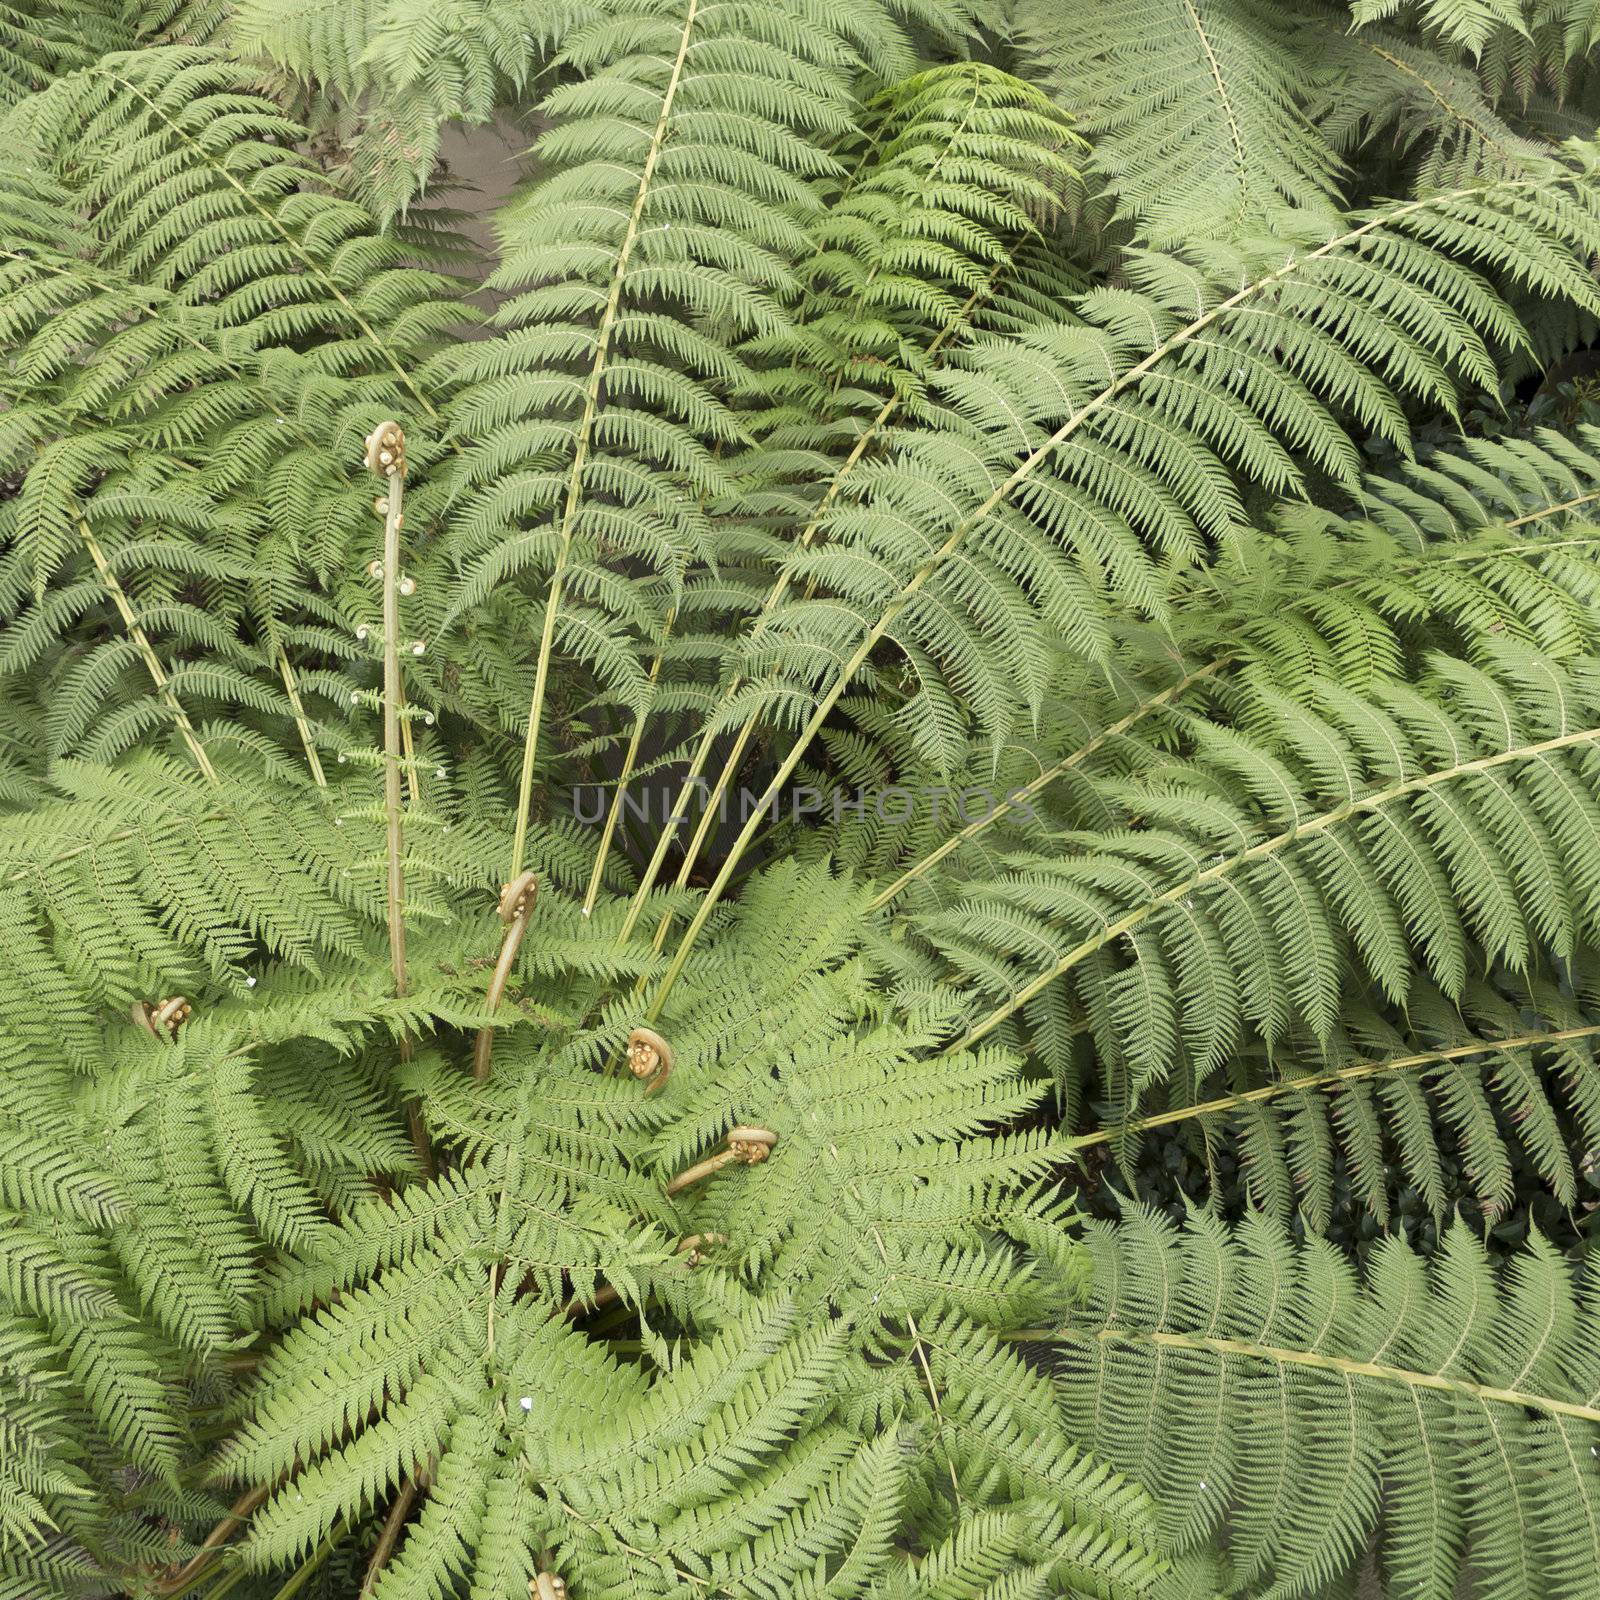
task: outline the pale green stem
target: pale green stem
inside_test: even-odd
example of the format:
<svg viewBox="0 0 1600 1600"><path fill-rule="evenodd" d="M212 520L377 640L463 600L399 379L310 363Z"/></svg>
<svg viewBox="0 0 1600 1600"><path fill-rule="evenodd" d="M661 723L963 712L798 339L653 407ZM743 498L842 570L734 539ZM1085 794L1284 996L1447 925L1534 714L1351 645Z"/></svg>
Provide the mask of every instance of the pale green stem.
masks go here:
<svg viewBox="0 0 1600 1600"><path fill-rule="evenodd" d="M724 796L728 791L759 718L754 715L746 720L705 803L704 811L679 870L675 883L681 889L688 881ZM837 471L802 532L798 544L803 550L816 541L823 519L842 489L843 482L900 406L900 397L891 396L864 430ZM628 939L643 903L658 875L660 865L677 825L669 818L623 925L618 941ZM925 357L933 360L957 331L965 327L974 309L992 292L1001 268L996 268L987 284L971 293L948 324L931 340ZM786 570L776 581L759 611L754 635L758 637L767 618L787 593L791 580ZM673 810L673 817L681 815L713 741L704 739ZM966 122L953 132L930 169L929 182L938 173ZM653 940L653 951L661 951L673 919L670 911L664 914ZM742 686L743 676L735 675L719 704L725 705ZM978 82L974 79L971 98L965 117L969 120L978 100ZM875 263L866 282L873 282L881 270ZM858 307L864 297L858 292Z"/></svg>
<svg viewBox="0 0 1600 1600"><path fill-rule="evenodd" d="M1539 508L1503 525L1509 529L1519 527L1591 503L1600 498L1600 488L1565 501ZM1594 542L1589 540L1567 541L1573 544L1588 544ZM1559 544L1548 548L1560 548Z"/></svg>
<svg viewBox="0 0 1600 1600"><path fill-rule="evenodd" d="M1219 62L1204 23L1192 0L1181 0L1207 63L1216 93L1216 100L1220 105L1228 123L1235 170L1238 174L1240 192L1231 221L1236 221L1247 205L1246 187L1257 169L1248 152L1236 111Z"/></svg>
<svg viewBox="0 0 1600 1600"><path fill-rule="evenodd" d="M280 673L292 707L298 730L312 775L318 787L326 789L326 777L312 738L293 672L281 643L278 650ZM77 276L63 268L9 251L0 251L0 258L26 261L31 265L58 275L73 278ZM177 330L186 343L203 354L216 359L216 353L181 327ZM224 365L242 381L254 383L240 366L224 360ZM291 424L291 429L306 445L315 445L316 441L300 430L297 424ZM150 304L145 309L153 315L159 314L157 306ZM137 288L130 284L117 287Z"/></svg>
<svg viewBox="0 0 1600 1600"><path fill-rule="evenodd" d="M900 398L891 396L864 430L836 472L802 532L797 546L808 549L817 538L823 520L841 491L844 482L899 407ZM704 812L676 879L679 888L687 882L716 811L728 789L759 718L754 714L745 720L714 787L706 799ZM627 941L656 880L677 826L670 819L661 832L646 872L632 900L618 937L619 944ZM714 733L705 733L673 807L673 818L683 814L714 742ZM768 618L785 597L793 581L787 568L775 581L758 612L752 637L759 637ZM931 342L927 355L934 358L946 340L963 324L987 291L979 291L969 297L954 320ZM718 710L731 701L746 680L737 673L719 699ZM654 949L661 949L672 919L667 913L656 931ZM716 710L708 720L715 722Z"/></svg>
<svg viewBox="0 0 1600 1600"><path fill-rule="evenodd" d="M619 944L628 940L657 877L695 783L700 777L714 741L714 734L707 733L695 753L675 804L633 898L619 934ZM840 491L844 477L855 467L901 403L892 395L863 431L803 529L797 544L806 549L815 541L822 519ZM709 822L731 782L757 719L746 721L724 766L676 879L679 888L687 882L709 828ZM973 309L992 291L997 270L986 287L971 294L948 325L931 342L926 355L932 359L950 337L965 324ZM779 575L756 616L756 635L792 584L787 571ZM718 709L726 705L744 684L744 676L736 674L720 697ZM653 947L659 952L671 924L669 914L657 928ZM845 192L854 185L876 144L875 140L863 154ZM953 143L953 136L933 168L936 172ZM977 102L976 81L968 116ZM880 271L875 265L869 281Z"/></svg>
<svg viewBox="0 0 1600 1600"><path fill-rule="evenodd" d="M928 1359L924 1339L915 1317L902 1299L901 1309L913 1342L914 1355L930 1400L936 1430L958 1507L964 1505L956 1464L946 1437L947 1426L942 1407L941 1395ZM883 1237L877 1222L871 1222L869 1226L881 1261L888 1275L885 1285L886 1290L892 1287L896 1276L891 1268ZM857 1202L867 1209L858 1185L851 1183L850 1190ZM837 1146L830 1144L830 1149L837 1162L838 1158Z"/></svg>
<svg viewBox="0 0 1600 1600"><path fill-rule="evenodd" d="M649 706L636 713L622 769L614 793L582 906L582 916L591 916L603 880L604 870L636 763ZM665 655L665 642L654 658L649 674L649 682L652 692L659 678ZM665 632L670 634L676 615L675 607L666 617Z"/></svg>
<svg viewBox="0 0 1600 1600"><path fill-rule="evenodd" d="M403 515L403 476L399 471L388 474L382 567L384 794L387 870L387 918L394 992L401 999L407 994L406 930L404 915L404 815L402 799L402 764L404 759L400 729L401 672L399 659L400 600L400 531Z"/></svg>
<svg viewBox="0 0 1600 1600"><path fill-rule="evenodd" d="M201 1600L222 1600L251 1576L249 1569L241 1564L236 1564L218 1583L203 1596Z"/></svg>
<svg viewBox="0 0 1600 1600"><path fill-rule="evenodd" d="M1203 330L1312 264L1411 214L1472 193L1534 187L1537 179L1519 183L1481 184L1431 196L1388 210L1246 285L1173 334L1077 409L999 484L916 571L868 631L810 717L790 753L756 805L751 821L741 832L691 922L648 1009L648 1018L657 1017L704 927L719 902L757 830L764 811L786 783L858 671L929 580L966 540L1059 446Z"/></svg>
<svg viewBox="0 0 1600 1600"><path fill-rule="evenodd" d="M136 616L120 584L111 570L85 519L79 517L78 524L80 534L100 577L141 657L162 701L167 707L190 753L204 776L215 786L221 782L186 712L178 700L149 638Z"/></svg>
<svg viewBox="0 0 1600 1600"><path fill-rule="evenodd" d="M1319 815L1287 831L1268 838L1193 875L1081 942L942 1052L948 1055L979 1042L1053 982L1091 955L1126 935L1162 910L1251 863L1272 855L1301 840L1377 810L1397 799L1505 765L1596 740L1600 735L1599 728L1582 730L1463 763L1402 782Z"/></svg>
<svg viewBox="0 0 1600 1600"><path fill-rule="evenodd" d="M1454 122L1471 138L1479 141L1493 149L1506 170L1513 171L1524 167L1525 163L1493 136L1480 121L1467 117L1429 78L1401 59L1370 40L1364 39L1360 42L1372 53L1384 61L1398 73L1411 79L1423 88L1443 116Z"/></svg>
<svg viewBox="0 0 1600 1600"><path fill-rule="evenodd" d="M702 813L675 879L675 886L680 888L687 884L705 841L717 818L718 810L736 772L757 725L757 719L751 717L742 726L728 755L714 787L706 796ZM670 909L663 914L653 939L653 952L660 953L674 920Z"/></svg>
<svg viewBox="0 0 1600 1600"><path fill-rule="evenodd" d="M319 788L327 788L325 774L312 736L310 726L298 690L298 686L285 650L280 646L278 655L280 671L286 692L290 701L299 734L314 781Z"/></svg>
<svg viewBox="0 0 1600 1600"><path fill-rule="evenodd" d="M1257 1088L1164 1112L1064 1140L1067 1147L1074 1151L1105 1143L1128 1134L1135 1135L1200 1117L1224 1114L1243 1106L1269 1101L1290 1094L1334 1089L1350 1083L1513 1050L1538 1048L1600 1036L1600 1024L1553 1031L1537 1032L1439 1050L1354 1063L1340 1068L1296 1078L1285 1078Z"/></svg>
<svg viewBox="0 0 1600 1600"><path fill-rule="evenodd" d="M647 1021L657 1018L699 935L712 914L737 869L740 859L762 824L762 814L782 790L858 670L954 546L955 534L923 565L866 636L838 675L832 688L822 697L802 732L763 793L700 904L645 1014Z"/></svg>
<svg viewBox="0 0 1600 1600"><path fill-rule="evenodd" d="M671 815L658 833L655 847L642 879L631 900L617 937L618 946L626 943L634 928L657 878L676 831L676 824L672 819L684 814L694 784L702 772L716 735L713 727L709 726L702 736L676 800ZM742 680L736 678L728 693L732 693Z"/></svg>
<svg viewBox="0 0 1600 1600"><path fill-rule="evenodd" d="M402 790L402 770L405 759L401 727L402 682L399 654L400 608L400 531L403 520L403 469L388 472L382 566L383 664L384 807L386 826L386 910L394 993L400 999L408 994L404 887L404 808ZM410 1134L423 1174L432 1176L434 1169L431 1147L419 1105L411 1104L408 1113ZM409 1035L403 1033L397 1046L401 1063L412 1060L412 1045Z"/></svg>
<svg viewBox="0 0 1600 1600"><path fill-rule="evenodd" d="M919 862L873 901L871 909L880 908L962 843L1002 819L1100 747L1105 740L1125 730L1126 720L1096 736L1090 743L1043 774L988 815L942 843L938 849ZM1592 548L1599 540L1587 537L1511 546L1504 550L1445 552L1430 557L1428 561L1457 562L1490 559L1502 554L1539 555L1567 548ZM1534 523L1600 499L1600 489L1568 500L1544 506L1499 526L1509 529ZM1194 681L1224 669L1235 659L1231 654L1217 659L1135 712L1131 721L1184 692ZM625 940L637 917L642 897L655 877L653 870L635 899L620 937ZM690 781L698 775L712 740L706 736L691 768ZM670 831L659 838L652 868L657 867L670 842ZM1352 587L1362 579L1353 578L1332 586L1336 590ZM680 812L687 800L687 787L679 796L677 808ZM735 679L727 693L731 695L744 680ZM1421 569L1423 562L1406 563L1407 569ZM656 949L660 948L664 929L658 929ZM696 852L691 846L690 865ZM680 873L680 886L687 875ZM771 598L762 613L771 608ZM707 804L708 817L714 806Z"/></svg>
<svg viewBox="0 0 1600 1600"><path fill-rule="evenodd" d="M1000 1336L1013 1342L1130 1345L1235 1356L1287 1367L1300 1367L1450 1394L1600 1424L1600 1408L1527 1391L1497 1387L1460 1378L1316 1352L1201 1334L1118 1328L1073 1330L1044 1328L1007 1331Z"/></svg>
<svg viewBox="0 0 1600 1600"><path fill-rule="evenodd" d="M1176 701L1197 682L1213 676L1229 663L1230 657L1225 657L1187 675L1166 690L1141 703L1117 722L1107 726L1080 748L1042 772L1028 784L1010 792L1001 803L993 807L988 814L949 837L902 874L869 904L870 911L882 908L954 850L1023 805L1066 772L1072 770L1151 713Z"/></svg>
<svg viewBox="0 0 1600 1600"><path fill-rule="evenodd" d="M657 122L614 267L607 300L597 328L595 352L578 427L561 520L558 553L547 597L521 769L509 881L518 878L523 868L537 746L556 627L594 429L599 411L603 376L620 307L623 285L660 155L666 139L696 19L699 0L688 0L679 46L664 93Z"/></svg>

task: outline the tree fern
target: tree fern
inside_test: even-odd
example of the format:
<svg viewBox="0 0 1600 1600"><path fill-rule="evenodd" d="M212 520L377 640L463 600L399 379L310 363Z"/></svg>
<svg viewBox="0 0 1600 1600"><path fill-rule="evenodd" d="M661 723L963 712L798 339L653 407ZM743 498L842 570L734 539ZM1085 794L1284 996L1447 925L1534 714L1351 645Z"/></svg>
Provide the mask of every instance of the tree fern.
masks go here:
<svg viewBox="0 0 1600 1600"><path fill-rule="evenodd" d="M616 0L566 7L160 3L73 17L45 6L0 23L6 143L0 182L0 1597L854 1597L1343 1595L1374 1544L1388 1593L1584 1594L1596 1564L1591 1293L1577 1276L1600 1138L1596 1074L1598 452L1578 353L1597 314L1593 146L1559 139L1586 115L1589 41L1582 7L1341 6L1067 7ZM444 206L443 133L496 118L533 130L487 264Z"/></svg>

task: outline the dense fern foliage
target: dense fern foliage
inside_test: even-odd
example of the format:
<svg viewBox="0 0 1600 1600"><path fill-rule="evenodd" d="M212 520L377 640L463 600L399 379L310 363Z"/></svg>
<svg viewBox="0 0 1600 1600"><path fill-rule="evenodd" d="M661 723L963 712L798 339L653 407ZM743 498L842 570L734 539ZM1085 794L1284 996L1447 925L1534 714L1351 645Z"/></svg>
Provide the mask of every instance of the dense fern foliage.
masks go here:
<svg viewBox="0 0 1600 1600"><path fill-rule="evenodd" d="M0 1600L332 1600L1018 1600L1350 1595L1363 1570L1391 1596L1586 1600L1600 1568L1600 1394L1589 1248L1600 1189L1600 432L1590 425L1600 207L1595 8L1565 3L967 0L365 0L39 0L0 11ZM517 182L486 220L462 180L485 124Z"/></svg>

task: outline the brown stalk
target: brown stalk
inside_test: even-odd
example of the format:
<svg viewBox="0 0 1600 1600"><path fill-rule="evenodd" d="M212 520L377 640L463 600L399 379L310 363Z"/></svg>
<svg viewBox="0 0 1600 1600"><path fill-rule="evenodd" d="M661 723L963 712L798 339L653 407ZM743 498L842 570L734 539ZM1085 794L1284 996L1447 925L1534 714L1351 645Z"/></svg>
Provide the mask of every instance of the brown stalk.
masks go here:
<svg viewBox="0 0 1600 1600"><path fill-rule="evenodd" d="M687 1168L672 1179L666 1187L666 1195L673 1196L732 1164L755 1165L766 1160L777 1140L777 1135L764 1128L740 1125L728 1131L726 1149Z"/></svg>
<svg viewBox="0 0 1600 1600"><path fill-rule="evenodd" d="M252 1512L269 1494L268 1486L260 1486L243 1492L225 1514L212 1528L193 1557L178 1571L154 1584L154 1592L159 1596L173 1595L182 1590L199 1571L218 1556L222 1547L248 1519Z"/></svg>
<svg viewBox="0 0 1600 1600"><path fill-rule="evenodd" d="M399 656L400 532L403 525L403 489L406 466L404 433L395 421L380 423L366 439L365 463L370 470L386 479L387 492L378 503L385 517L383 556L370 570L382 585L383 651L384 808L386 821L387 919L394 992L398 999L408 994L404 900L401 702L402 687ZM424 1175L431 1177L435 1171L430 1145L419 1108L413 1103L408 1112L410 1135ZM398 1042L401 1062L408 1062L413 1054L410 1037L403 1034Z"/></svg>
<svg viewBox="0 0 1600 1600"><path fill-rule="evenodd" d="M418 1492L418 1481L426 1472L407 1479L394 1501L375 1546L360 1588L358 1600L366 1600L371 1595L381 1572L393 1553Z"/></svg>
<svg viewBox="0 0 1600 1600"><path fill-rule="evenodd" d="M486 1009L492 1013L500 1004L537 898L538 882L534 872L526 871L503 887L499 903L499 915L506 928L501 949L486 996ZM493 1023L485 1023L477 1034L474 1051L474 1078L482 1082L489 1076L494 1034Z"/></svg>

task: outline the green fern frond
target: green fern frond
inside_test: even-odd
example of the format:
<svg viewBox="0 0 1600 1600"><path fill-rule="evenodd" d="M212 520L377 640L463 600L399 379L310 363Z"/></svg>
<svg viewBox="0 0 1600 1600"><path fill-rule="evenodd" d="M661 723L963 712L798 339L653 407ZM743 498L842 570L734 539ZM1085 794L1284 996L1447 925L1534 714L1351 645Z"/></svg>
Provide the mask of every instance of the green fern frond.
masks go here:
<svg viewBox="0 0 1600 1600"><path fill-rule="evenodd" d="M1450 1202L1440 1147L1447 1138L1459 1152L1467 1181L1486 1218L1501 1216L1512 1203L1512 1157L1519 1147L1563 1207L1575 1204L1580 1179L1571 1151L1600 1149L1594 1050L1600 1031L1588 999L1569 1000L1548 982L1537 985L1538 1011L1533 1018L1490 983L1476 983L1461 1003L1479 1031L1466 1026L1458 1009L1420 983L1403 1034L1379 1013L1352 1008L1346 1042L1323 1055L1282 1053L1266 1068L1239 1058L1231 1067L1242 1087L1074 1138L1074 1149L1115 1140L1119 1155L1135 1151L1139 1139L1161 1128L1193 1129L1211 1151L1232 1146L1238 1153L1248 1193L1261 1209L1281 1214L1298 1207L1310 1227L1322 1232L1329 1225L1335 1183L1345 1173L1357 1202L1388 1226L1395 1184L1404 1179L1440 1222ZM1175 1085L1168 1100L1185 1098Z"/></svg>
<svg viewBox="0 0 1600 1600"><path fill-rule="evenodd" d="M1307 114L1306 103L1322 75L1320 20L1277 4L1248 0L1201 6L1186 0L1124 0L1116 5L1022 5L1016 23L1055 100L1078 120L1094 146L1093 169L1115 201L1118 215L1134 221L1142 237L1158 249L1180 243L1199 231L1235 238L1249 234L1282 203L1322 208L1336 199L1343 171L1334 151Z"/></svg>
<svg viewBox="0 0 1600 1600"><path fill-rule="evenodd" d="M1183 1231L1134 1209L1118 1225L1094 1225L1087 1236L1097 1267L1091 1311L1050 1335L1070 1416L1110 1460L1161 1485L1166 1532L1181 1544L1198 1544L1228 1519L1232 1593L1283 1596L1318 1593L1350 1566L1376 1528L1386 1582L1428 1595L1449 1595L1462 1569L1497 1595L1583 1594L1594 1519L1595 1380L1591 1305L1556 1251L1537 1237L1498 1281L1479 1244L1462 1227L1452 1230L1430 1268L1397 1239L1379 1245L1365 1286L1325 1242L1295 1248L1274 1224L1253 1218L1234 1233L1206 1214L1194 1214Z"/></svg>
<svg viewBox="0 0 1600 1600"><path fill-rule="evenodd" d="M1475 56L1480 54L1494 32L1503 28L1519 33L1526 32L1522 0L1426 0L1421 9L1421 24L1447 43ZM1350 9L1352 20L1358 28L1374 21L1386 20L1402 9L1399 0L1353 0Z"/></svg>
<svg viewBox="0 0 1600 1600"><path fill-rule="evenodd" d="M1328 49L1336 61L1347 52L1348 68L1330 75L1329 85L1313 101L1310 109L1325 139L1345 155L1382 140L1391 140L1414 159L1414 182L1421 188L1454 187L1480 177L1520 173L1532 169L1548 154L1547 142L1508 122L1480 84L1459 63L1415 40L1377 28L1366 28L1344 39L1328 38Z"/></svg>
<svg viewBox="0 0 1600 1600"><path fill-rule="evenodd" d="M1283 440L1353 486L1355 461L1330 407L1356 406L1365 426L1403 433L1398 396L1410 389L1450 404L1430 341L1441 338L1457 353L1464 318L1478 320L1489 339L1515 338L1515 325L1476 273L1461 275L1459 250L1487 241L1503 206L1519 208L1524 189L1513 182L1375 211L1303 250L1282 241L1255 253L1193 245L1194 263L1147 254L1131 268L1144 293L1099 290L1081 303L1084 324L972 351L940 378L947 427L897 438L895 453L860 474L822 521L818 543L793 554L784 569L794 596L775 609L737 659L738 679L772 687L724 698L717 726L743 726L759 714L791 726L811 706L790 757L796 765L858 672L886 639L925 652L989 738L1002 739L1018 705L1036 705L1044 691L1045 640L1097 661L1111 650L1104 612L1114 594L1165 614L1165 572L1203 560L1212 539L1226 545L1244 523L1235 474L1264 489L1297 492L1302 473ZM1589 296L1568 253L1560 280L1581 299ZM1528 261L1555 259L1530 238ZM1275 362L1264 361L1260 340L1276 340Z"/></svg>
<svg viewBox="0 0 1600 1600"><path fill-rule="evenodd" d="M1520 652L1502 645L1489 671L1436 655L1420 684L1382 683L1366 698L1327 682L1310 704L1262 698L1267 740L1212 721L1176 719L1193 752L1182 762L1157 763L1133 782L1107 781L1103 792L1122 827L1067 835L1065 855L1016 857L1002 876L926 924L948 960L1005 999L968 1028L964 1044L987 1037L1059 978L1067 978L1127 1094L1166 1076L1180 1055L1179 1015L1192 1019L1182 1050L1199 1062L1224 1060L1247 1022L1271 1047L1295 1023L1326 1039L1339 1014L1343 984L1358 964L1392 1001L1404 1000L1414 953L1446 993L1455 997L1480 961L1524 970L1540 945L1568 956L1588 931L1595 835L1585 794L1597 736L1587 706L1586 670L1543 691L1519 673Z"/></svg>
<svg viewBox="0 0 1600 1600"><path fill-rule="evenodd" d="M11 106L46 86L52 80L89 63L101 54L128 48L133 42L124 7L112 0L88 0L67 7L47 0L41 4L7 4L0 8L0 104Z"/></svg>

